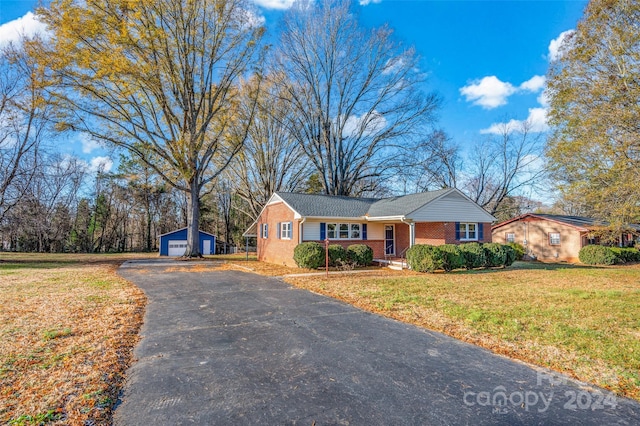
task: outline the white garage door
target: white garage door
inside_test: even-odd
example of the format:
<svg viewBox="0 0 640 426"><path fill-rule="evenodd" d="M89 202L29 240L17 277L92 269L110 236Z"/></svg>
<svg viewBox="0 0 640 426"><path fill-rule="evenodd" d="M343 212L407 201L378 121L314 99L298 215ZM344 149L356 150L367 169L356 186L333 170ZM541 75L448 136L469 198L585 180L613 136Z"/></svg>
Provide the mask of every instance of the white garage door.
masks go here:
<svg viewBox="0 0 640 426"><path fill-rule="evenodd" d="M168 256L181 256L185 253L187 245L187 241L185 240L169 240L168 245Z"/></svg>

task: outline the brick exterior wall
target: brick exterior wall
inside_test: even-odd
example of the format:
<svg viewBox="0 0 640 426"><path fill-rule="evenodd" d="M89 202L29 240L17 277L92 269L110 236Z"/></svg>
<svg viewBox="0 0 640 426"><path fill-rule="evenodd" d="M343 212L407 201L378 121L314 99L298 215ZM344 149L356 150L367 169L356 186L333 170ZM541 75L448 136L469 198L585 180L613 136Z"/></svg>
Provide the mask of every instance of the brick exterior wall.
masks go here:
<svg viewBox="0 0 640 426"><path fill-rule="evenodd" d="M441 245L447 243L455 243L455 225L451 226L449 223L435 222L427 222L425 223L417 223L415 226L415 244ZM454 232L449 232L451 227Z"/></svg>
<svg viewBox="0 0 640 426"><path fill-rule="evenodd" d="M406 251L410 244L410 236L409 225L402 223L395 223L395 245L396 243L395 251L395 255L399 257L406 255Z"/></svg>
<svg viewBox="0 0 640 426"><path fill-rule="evenodd" d="M258 260L276 264L282 264L288 266L297 266L293 260L293 252L299 241L299 220L294 220L294 213L283 203L277 203L267 206L264 210L258 221L258 233L257 242ZM277 232L277 224L282 222L292 222L292 237L290 240L286 239L278 239ZM268 223L268 238L262 238L262 224Z"/></svg>
<svg viewBox="0 0 640 426"><path fill-rule="evenodd" d="M580 250L585 242L579 230L571 226L556 222L539 218L526 217L526 218L506 224L497 228L492 231L493 239L495 242L506 244L506 233L513 233L515 237L515 242L524 246L528 254L536 258L541 261L554 262L560 261L575 262L579 262L578 255ZM549 233L560 233L560 245L551 245L549 239ZM527 244L523 245L526 238Z"/></svg>
<svg viewBox="0 0 640 426"><path fill-rule="evenodd" d="M459 244L466 241L459 241L455 239L455 222L425 222L423 223L416 223L415 228L416 235L415 240L415 244L443 245L441 244ZM492 242L491 225L490 223L481 223L477 225L483 227L483 240L478 242Z"/></svg>

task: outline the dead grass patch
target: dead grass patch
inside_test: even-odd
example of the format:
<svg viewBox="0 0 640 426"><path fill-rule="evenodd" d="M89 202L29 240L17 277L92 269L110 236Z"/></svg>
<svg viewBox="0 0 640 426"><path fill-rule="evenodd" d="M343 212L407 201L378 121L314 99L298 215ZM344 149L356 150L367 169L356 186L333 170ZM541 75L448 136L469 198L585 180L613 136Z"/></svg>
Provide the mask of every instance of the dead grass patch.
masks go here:
<svg viewBox="0 0 640 426"><path fill-rule="evenodd" d="M125 371L131 361L133 348L137 341L146 299L141 291L114 272L123 261L141 255L57 255L2 253L0 257L0 297L2 308L0 312L0 422L4 424L111 424L111 410L121 387Z"/></svg>
<svg viewBox="0 0 640 426"><path fill-rule="evenodd" d="M514 268L501 270L460 272L448 274L420 274L387 270L363 275L285 278L291 284L346 301L365 310L441 332L501 354L562 372L581 380L609 389L621 395L640 400L640 342L638 335L640 324L640 265L608 268L576 267L569 265L545 265L517 263Z"/></svg>
<svg viewBox="0 0 640 426"><path fill-rule="evenodd" d="M316 270L312 270L288 267L283 265L272 264L255 260L241 261L228 260L220 266L222 269L229 270L236 270L246 272L251 272L266 276L281 276L294 273L315 272L319 272Z"/></svg>
<svg viewBox="0 0 640 426"><path fill-rule="evenodd" d="M218 270L222 270L221 269L222 264L214 264L208 263L210 264L196 264L188 266L174 266L165 268L163 272L188 272L195 273L210 272Z"/></svg>

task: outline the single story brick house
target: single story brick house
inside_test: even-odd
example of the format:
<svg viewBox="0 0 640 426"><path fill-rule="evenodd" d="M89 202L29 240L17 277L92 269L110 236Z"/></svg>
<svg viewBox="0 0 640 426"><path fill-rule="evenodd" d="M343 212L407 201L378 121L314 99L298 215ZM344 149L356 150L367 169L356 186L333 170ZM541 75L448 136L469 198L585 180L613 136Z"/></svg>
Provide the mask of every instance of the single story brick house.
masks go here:
<svg viewBox="0 0 640 426"><path fill-rule="evenodd" d="M580 249L589 244L600 244L600 240L593 231L607 227L609 223L586 217L528 213L495 225L492 229L492 237L494 242L502 243L515 242L524 246L528 256L541 261L553 262L557 261L578 262ZM625 233L619 236L619 246L633 245L633 235ZM640 225L628 225L633 229L640 230Z"/></svg>
<svg viewBox="0 0 640 426"><path fill-rule="evenodd" d="M302 242L311 241L323 242L326 238L333 244L339 244L345 247L354 244L366 244L373 249L374 259L383 260L403 257L407 249L415 244L428 244L435 245L476 241L491 242L491 223L496 219L457 189L441 190L387 198L360 198L311 194L277 192L272 195L254 224L245 232L245 236L253 236L257 238L258 259L267 262L295 266L293 259L294 248Z"/></svg>

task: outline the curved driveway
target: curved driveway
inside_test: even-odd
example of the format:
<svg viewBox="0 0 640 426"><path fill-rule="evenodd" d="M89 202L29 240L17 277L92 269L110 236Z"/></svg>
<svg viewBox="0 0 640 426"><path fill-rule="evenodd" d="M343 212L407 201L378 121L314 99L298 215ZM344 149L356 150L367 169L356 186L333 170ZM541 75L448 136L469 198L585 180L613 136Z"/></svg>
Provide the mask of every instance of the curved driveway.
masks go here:
<svg viewBox="0 0 640 426"><path fill-rule="evenodd" d="M334 425L583 424L640 424L640 405L632 401L614 397L608 393L493 354L488 351L443 335L362 311L342 302L293 287L278 279L231 271L198 271L191 263L173 262L181 267L192 268L192 272L170 272L172 263L164 261L127 262L119 271L122 276L138 285L149 297L141 341L135 351L137 362L130 368L121 400L114 417L115 425L225 425Z"/></svg>

